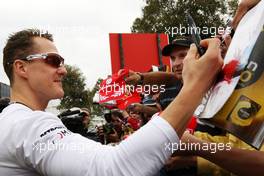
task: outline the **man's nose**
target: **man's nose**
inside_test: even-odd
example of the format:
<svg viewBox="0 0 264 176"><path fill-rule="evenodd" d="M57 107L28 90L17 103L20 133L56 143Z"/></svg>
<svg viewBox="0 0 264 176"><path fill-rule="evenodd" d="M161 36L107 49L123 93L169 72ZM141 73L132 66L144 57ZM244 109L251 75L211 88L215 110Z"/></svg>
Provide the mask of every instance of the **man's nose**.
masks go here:
<svg viewBox="0 0 264 176"><path fill-rule="evenodd" d="M176 58L173 63L173 66L176 67L180 66L182 63L182 61L180 59Z"/></svg>
<svg viewBox="0 0 264 176"><path fill-rule="evenodd" d="M63 76L65 76L67 73L66 67L64 65L58 68L58 73Z"/></svg>

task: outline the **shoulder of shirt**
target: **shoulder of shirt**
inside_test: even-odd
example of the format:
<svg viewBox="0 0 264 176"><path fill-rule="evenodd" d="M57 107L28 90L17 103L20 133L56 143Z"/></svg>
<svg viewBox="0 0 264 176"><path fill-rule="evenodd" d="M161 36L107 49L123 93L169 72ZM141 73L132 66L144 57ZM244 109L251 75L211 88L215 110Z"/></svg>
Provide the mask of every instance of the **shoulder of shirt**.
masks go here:
<svg viewBox="0 0 264 176"><path fill-rule="evenodd" d="M41 119L43 118L48 119L58 120L60 119L56 116L48 112L40 111L33 111L29 108L23 105L19 104L11 104L3 110L0 116L1 117L0 119L12 119L16 121L27 120L31 120L29 119L35 120L36 118L40 120Z"/></svg>

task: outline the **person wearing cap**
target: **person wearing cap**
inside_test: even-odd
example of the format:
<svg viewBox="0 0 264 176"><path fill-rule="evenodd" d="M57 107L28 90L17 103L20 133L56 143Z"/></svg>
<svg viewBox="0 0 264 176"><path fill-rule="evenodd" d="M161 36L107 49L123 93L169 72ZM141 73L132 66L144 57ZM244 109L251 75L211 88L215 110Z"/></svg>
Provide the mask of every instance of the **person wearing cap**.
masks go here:
<svg viewBox="0 0 264 176"><path fill-rule="evenodd" d="M182 37L174 40L163 48L162 53L163 56L170 56L172 71L173 72L155 72L141 73L135 72L130 70L129 75L129 76L125 78L125 81L129 84L136 85L140 84L145 85L165 85L165 92L161 92L158 101L159 99L159 103L161 106L162 110L166 108L173 100L177 95L181 89L182 87L182 77L183 61L189 50L190 46L192 42L188 37Z"/></svg>
<svg viewBox="0 0 264 176"><path fill-rule="evenodd" d="M169 45L165 46L162 50L162 55L165 56L169 56L171 61L172 69L173 73L174 72L178 79L180 79L182 78L183 60L187 54L188 51L192 42L188 37L182 37L174 40Z"/></svg>
<svg viewBox="0 0 264 176"><path fill-rule="evenodd" d="M163 48L162 53L163 56L169 56L171 61L172 71L175 75L177 79L172 85L166 86L165 91L160 93L159 99L158 99L162 109L163 110L169 105L178 94L181 89L183 85L182 81L182 77L183 61L189 50L190 46L192 42L188 37L182 37L174 40L168 45Z"/></svg>
<svg viewBox="0 0 264 176"><path fill-rule="evenodd" d="M147 85L157 84L158 85L164 84L170 86L174 84L176 80L181 80L182 76L182 70L183 66L182 62L186 55L192 42L189 38L185 37L181 37L172 41L172 43L165 46L162 50L162 55L165 56L170 56L172 68L173 73L163 72L153 72L143 73L135 72L130 70L129 76L125 78L125 81L129 84L136 85L140 84Z"/></svg>

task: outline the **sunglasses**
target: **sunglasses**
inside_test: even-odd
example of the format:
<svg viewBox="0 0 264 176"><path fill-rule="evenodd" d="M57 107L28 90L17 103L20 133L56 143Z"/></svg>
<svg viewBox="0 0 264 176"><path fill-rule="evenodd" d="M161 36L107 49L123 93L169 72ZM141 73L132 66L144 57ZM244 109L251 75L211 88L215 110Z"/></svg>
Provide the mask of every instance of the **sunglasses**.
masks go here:
<svg viewBox="0 0 264 176"><path fill-rule="evenodd" d="M30 61L38 59L43 59L45 62L46 63L51 66L57 68L62 67L64 64L64 58L58 54L54 53L46 53L42 54L38 54L30 55L23 59L20 60L23 60Z"/></svg>

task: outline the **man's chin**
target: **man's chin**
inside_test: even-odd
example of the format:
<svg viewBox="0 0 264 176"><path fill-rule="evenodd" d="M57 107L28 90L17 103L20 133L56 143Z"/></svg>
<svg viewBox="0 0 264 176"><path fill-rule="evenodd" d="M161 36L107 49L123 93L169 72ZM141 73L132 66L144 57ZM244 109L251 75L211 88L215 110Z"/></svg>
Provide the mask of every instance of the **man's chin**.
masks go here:
<svg viewBox="0 0 264 176"><path fill-rule="evenodd" d="M65 91L62 90L58 91L56 95L55 95L53 99L59 99L63 98L64 94L64 92Z"/></svg>
<svg viewBox="0 0 264 176"><path fill-rule="evenodd" d="M64 94L64 92L63 90L59 96L59 98L63 98Z"/></svg>

